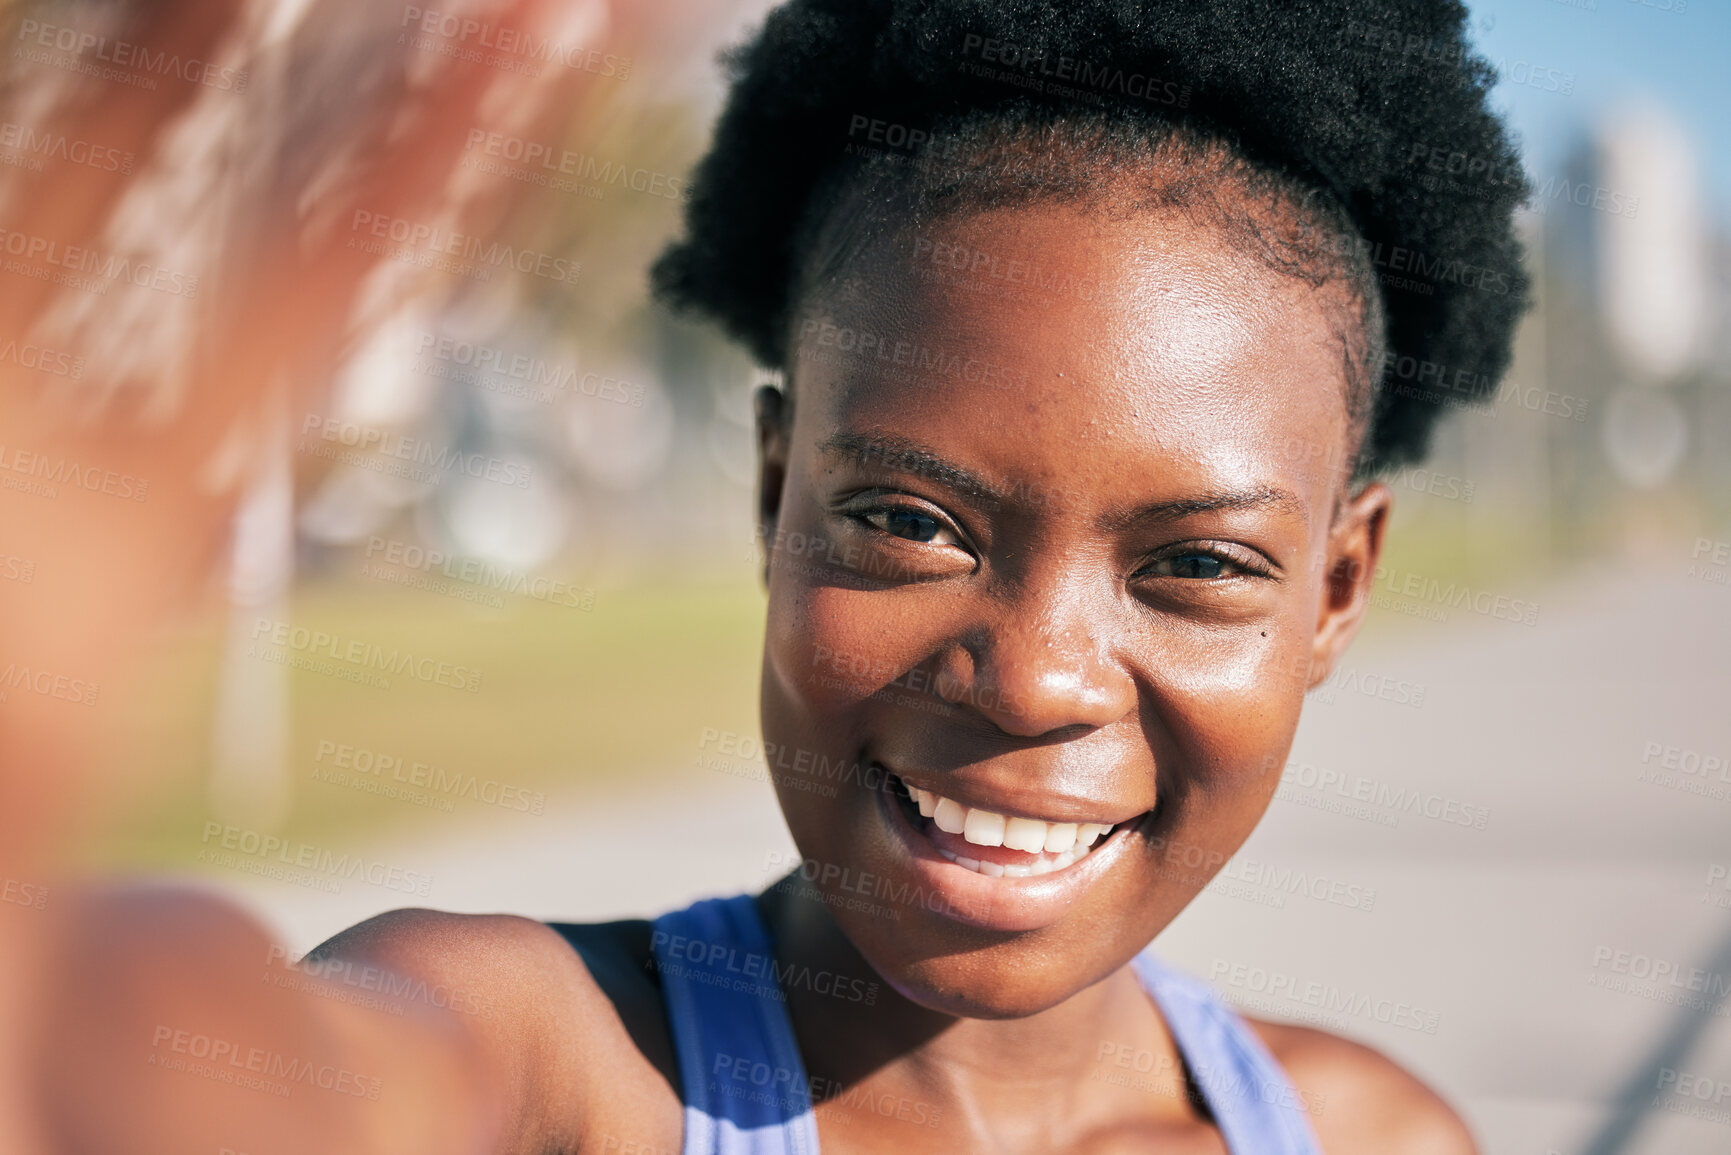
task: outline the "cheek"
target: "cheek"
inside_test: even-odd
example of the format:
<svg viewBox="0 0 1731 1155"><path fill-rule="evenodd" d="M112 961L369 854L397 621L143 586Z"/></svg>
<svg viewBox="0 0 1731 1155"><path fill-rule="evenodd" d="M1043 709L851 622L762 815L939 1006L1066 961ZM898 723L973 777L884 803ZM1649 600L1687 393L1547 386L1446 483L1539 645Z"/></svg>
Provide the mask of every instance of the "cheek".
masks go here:
<svg viewBox="0 0 1731 1155"><path fill-rule="evenodd" d="M921 617L914 612L912 591L862 591L812 582L792 571L772 570L765 650L769 667L786 697L813 716L834 716L857 706L894 679L917 666L932 653L932 633L920 627Z"/></svg>
<svg viewBox="0 0 1731 1155"><path fill-rule="evenodd" d="M1170 641L1147 665L1156 688L1149 705L1160 717L1145 721L1145 730L1158 742L1163 737L1175 747L1156 762L1175 768L1172 776L1162 775L1161 790L1187 797L1186 810L1259 815L1271 796L1302 710L1310 668L1313 622L1294 604L1252 628Z"/></svg>

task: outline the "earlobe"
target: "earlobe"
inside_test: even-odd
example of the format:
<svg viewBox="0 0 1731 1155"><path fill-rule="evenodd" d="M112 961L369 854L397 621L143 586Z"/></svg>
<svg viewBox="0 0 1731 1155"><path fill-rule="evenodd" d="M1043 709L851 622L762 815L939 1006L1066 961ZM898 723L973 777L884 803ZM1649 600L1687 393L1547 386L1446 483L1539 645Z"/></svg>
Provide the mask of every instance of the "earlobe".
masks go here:
<svg viewBox="0 0 1731 1155"><path fill-rule="evenodd" d="M754 397L757 444L757 528L764 550L764 577L767 585L769 559L772 553L786 479L788 455L788 427L790 414L786 397L782 390L770 385L758 387Z"/></svg>
<svg viewBox="0 0 1731 1155"><path fill-rule="evenodd" d="M1312 689L1326 679L1354 637L1370 602L1393 496L1383 482L1369 483L1349 501L1330 530L1325 579L1320 589L1317 625L1313 645L1309 685Z"/></svg>

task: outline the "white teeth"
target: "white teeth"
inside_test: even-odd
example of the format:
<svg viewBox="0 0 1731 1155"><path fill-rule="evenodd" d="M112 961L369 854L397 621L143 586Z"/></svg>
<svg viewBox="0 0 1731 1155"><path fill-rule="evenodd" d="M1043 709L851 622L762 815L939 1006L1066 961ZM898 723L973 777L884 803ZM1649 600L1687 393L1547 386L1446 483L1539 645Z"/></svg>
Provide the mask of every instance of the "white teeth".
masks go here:
<svg viewBox="0 0 1731 1155"><path fill-rule="evenodd" d="M967 811L963 835L968 842L984 846L1003 846L1007 819L1003 815L975 808Z"/></svg>
<svg viewBox="0 0 1731 1155"><path fill-rule="evenodd" d="M907 789L923 817L931 819L938 829L950 834L961 834L967 842L983 846L1000 846L1033 854L1057 855L1030 864L1007 867L941 851L948 860L993 877L1027 877L1061 869L1080 859L1113 826L1101 823L1048 822L1032 818L1010 817L983 809L969 807L925 789L908 785Z"/></svg>
<svg viewBox="0 0 1731 1155"><path fill-rule="evenodd" d="M1045 852L1060 853L1068 851L1075 845L1078 827L1076 823L1050 823L1047 828L1042 848Z"/></svg>
<svg viewBox="0 0 1731 1155"><path fill-rule="evenodd" d="M1061 853L1076 845L1089 846L1112 827L1108 824L1053 822L1021 817L1010 817L981 808L971 808L922 788L907 786L908 791L923 817L931 818L941 831L963 835L968 842L985 846L1003 846L1031 853Z"/></svg>
<svg viewBox="0 0 1731 1155"><path fill-rule="evenodd" d="M1048 824L1042 821L1018 817L1014 817L1007 820L1003 837L1003 845L1010 848L1040 854L1045 848Z"/></svg>
<svg viewBox="0 0 1731 1155"><path fill-rule="evenodd" d="M1066 868L1087 854L1086 848L1076 847L1059 855L1053 859L1042 859L1030 864L1004 866L954 854L939 848L939 853L948 860L975 872L995 877L1022 877L1037 876Z"/></svg>

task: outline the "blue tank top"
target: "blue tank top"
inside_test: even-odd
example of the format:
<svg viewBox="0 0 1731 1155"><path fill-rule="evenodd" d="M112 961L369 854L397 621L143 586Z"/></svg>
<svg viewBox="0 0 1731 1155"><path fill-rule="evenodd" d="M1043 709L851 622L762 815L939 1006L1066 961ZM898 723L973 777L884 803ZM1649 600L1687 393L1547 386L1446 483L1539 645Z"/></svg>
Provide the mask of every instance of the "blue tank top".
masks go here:
<svg viewBox="0 0 1731 1155"><path fill-rule="evenodd" d="M682 1155L817 1155L819 1148L811 1091L775 970L770 940L750 895L702 901L654 920L652 942L683 1090L685 1128ZM1146 950L1131 960L1132 969L1159 1009L1231 1155L1321 1155L1300 1098L1258 1036L1201 981L1167 968ZM1120 1073L1135 1078L1134 1064Z"/></svg>

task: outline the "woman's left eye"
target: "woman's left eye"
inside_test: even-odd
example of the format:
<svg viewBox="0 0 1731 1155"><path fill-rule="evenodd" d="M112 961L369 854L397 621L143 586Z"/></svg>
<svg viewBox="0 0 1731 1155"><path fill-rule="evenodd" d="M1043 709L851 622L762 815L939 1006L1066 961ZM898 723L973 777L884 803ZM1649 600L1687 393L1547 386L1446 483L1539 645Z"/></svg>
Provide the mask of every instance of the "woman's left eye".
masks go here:
<svg viewBox="0 0 1731 1155"><path fill-rule="evenodd" d="M1140 571L1143 576L1168 577L1205 580L1256 575L1259 571L1251 565L1220 553L1205 550L1189 549L1156 558Z"/></svg>
<svg viewBox="0 0 1731 1155"><path fill-rule="evenodd" d="M938 518L917 510L902 508L885 508L866 512L858 515L875 528L899 538L916 542L949 545L959 545L957 538Z"/></svg>

